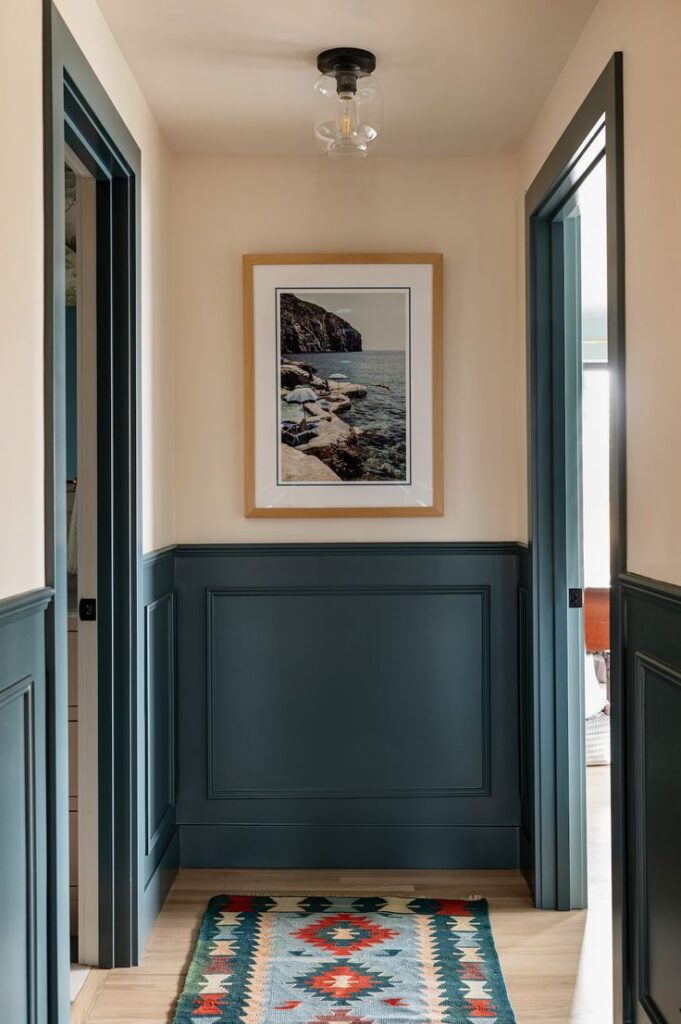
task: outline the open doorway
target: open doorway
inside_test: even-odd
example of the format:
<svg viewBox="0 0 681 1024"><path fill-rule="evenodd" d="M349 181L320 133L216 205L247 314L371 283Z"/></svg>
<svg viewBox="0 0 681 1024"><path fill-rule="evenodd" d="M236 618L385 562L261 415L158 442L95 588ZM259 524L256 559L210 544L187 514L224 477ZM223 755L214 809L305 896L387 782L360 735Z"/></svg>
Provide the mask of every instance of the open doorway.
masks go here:
<svg viewBox="0 0 681 1024"><path fill-rule="evenodd" d="M576 194L576 214L579 218L581 372L581 541L583 585L584 697L586 790L587 901L589 912L586 928L598 937L589 946L599 954L580 966L591 982L586 989L594 994L594 1009L604 1022L613 1020L611 977L612 973L611 799L610 774L611 757L610 616L610 493L609 470L610 446L610 376L608 356L607 191L606 159L604 155L583 181Z"/></svg>
<svg viewBox="0 0 681 1024"><path fill-rule="evenodd" d="M577 195L580 224L582 377L581 399L582 417L582 545L584 593L586 768L598 768L610 765L610 578L609 477L610 387L607 328L607 255L605 158L591 172L581 186Z"/></svg>
<svg viewBox="0 0 681 1024"><path fill-rule="evenodd" d="M72 1002L86 979L90 966L99 964L98 849L92 838L98 831L98 684L96 608L97 596L97 505L96 392L97 388L96 327L96 195L94 178L67 146L64 173L65 303L65 366L64 389L66 452L66 524L68 715L69 787L69 883L70 995Z"/></svg>
<svg viewBox="0 0 681 1024"><path fill-rule="evenodd" d="M621 1020L628 1000L627 920L625 913L625 780L622 687L621 578L626 561L622 56L616 53L561 137L527 193L530 492L530 628L534 825L532 848L534 893L538 907L562 910L590 908L585 927L600 929L602 955L596 964L581 965L593 976L592 991L607 994L593 1009L600 1021ZM613 975L613 1007L607 993Z"/></svg>
<svg viewBox="0 0 681 1024"><path fill-rule="evenodd" d="M46 20L45 131L45 309L45 577L54 595L46 613L47 855L44 870L47 892L46 1020L67 1022L71 994L70 959L105 967L128 966L138 961L139 907L137 882L139 859L137 810L144 760L138 753L140 560L139 435L139 150L56 10L52 5Z"/></svg>

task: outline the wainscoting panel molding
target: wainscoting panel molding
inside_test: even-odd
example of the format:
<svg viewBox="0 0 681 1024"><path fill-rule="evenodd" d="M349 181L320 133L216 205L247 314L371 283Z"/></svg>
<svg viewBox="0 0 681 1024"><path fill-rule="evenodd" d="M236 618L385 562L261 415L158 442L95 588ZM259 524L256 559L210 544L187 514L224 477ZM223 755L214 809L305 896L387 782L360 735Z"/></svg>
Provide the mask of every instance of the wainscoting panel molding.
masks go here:
<svg viewBox="0 0 681 1024"><path fill-rule="evenodd" d="M176 628L174 576L174 547L144 556L142 570L144 621L144 675L140 689L139 763L142 767L140 778L140 924L140 949L144 948L146 937L165 898L179 863L179 838L176 825L177 799Z"/></svg>
<svg viewBox="0 0 681 1024"><path fill-rule="evenodd" d="M681 588L628 574L622 578L626 646L625 687L629 765L634 783L627 808L629 855L628 911L633 951L631 970L635 998L645 1012L646 1019L671 1023L679 1018L680 993L678 971L679 925L681 918L681 830L679 819L681 800Z"/></svg>
<svg viewBox="0 0 681 1024"><path fill-rule="evenodd" d="M489 587L340 587L208 589L207 742L208 797L212 799L314 799L489 796L490 719L489 714ZM241 723L259 721L265 709L277 727L269 732L266 748L256 743ZM416 762L404 754L419 736L430 738L429 748ZM389 741L377 747L377 726ZM419 642L426 621L429 645ZM454 744L452 722L459 722ZM333 624L342 631L336 640ZM297 734L304 742L290 743Z"/></svg>
<svg viewBox="0 0 681 1024"><path fill-rule="evenodd" d="M532 649L529 575L530 567L527 549L523 549L520 554L518 604L519 710L519 740L521 817L520 822L520 866L532 890L534 889L534 803L533 794L534 768L533 749L534 745L533 726L534 696L532 691L533 681L531 654Z"/></svg>
<svg viewBox="0 0 681 1024"><path fill-rule="evenodd" d="M342 545L181 545L176 551L179 795L177 808L182 866L337 867L518 867L520 818L518 586L521 546L513 544Z"/></svg>
<svg viewBox="0 0 681 1024"><path fill-rule="evenodd" d="M45 948L47 901L45 755L46 734L45 705L45 611L53 593L49 589L42 589L0 602L0 909L0 1002L3 1020L15 1020L35 1024L47 1024L47 1005Z"/></svg>
<svg viewBox="0 0 681 1024"><path fill-rule="evenodd" d="M163 846L169 830L175 827L176 778L175 759L175 686L174 663L175 632L174 593L170 591L145 606L145 709L146 743L145 759L146 803L145 854L150 857L159 843Z"/></svg>

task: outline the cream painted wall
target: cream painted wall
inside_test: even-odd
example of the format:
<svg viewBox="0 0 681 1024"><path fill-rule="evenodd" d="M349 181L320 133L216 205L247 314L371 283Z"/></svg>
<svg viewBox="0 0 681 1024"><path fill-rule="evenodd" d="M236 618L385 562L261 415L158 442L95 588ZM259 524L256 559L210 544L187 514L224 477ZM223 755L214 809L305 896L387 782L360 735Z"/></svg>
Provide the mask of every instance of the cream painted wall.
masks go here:
<svg viewBox="0 0 681 1024"><path fill-rule="evenodd" d="M527 188L563 130L614 51L624 52L624 98L628 497L628 570L681 585L681 348L681 259L678 252L681 235L681 132L677 107L681 93L681 4L676 0L600 0L531 130L521 152L520 171L523 191ZM524 355L524 319L519 344Z"/></svg>
<svg viewBox="0 0 681 1024"><path fill-rule="evenodd" d="M520 535L518 482L524 455L523 421L516 387L516 242L515 203L518 168L514 159L384 158L377 155L362 163L336 163L320 158L176 158L173 165L172 235L176 386L176 499L177 539L181 542L425 540L514 540ZM441 519L327 520L248 520L243 517L243 399L241 255L248 252L441 251L444 255L445 517Z"/></svg>
<svg viewBox="0 0 681 1024"><path fill-rule="evenodd" d="M171 543L175 537L174 516L173 400L174 396L173 357L169 315L169 287L170 277L169 248L170 153L146 100L94 0L56 0L57 7L107 93L141 150L141 272L142 476L143 550L149 551Z"/></svg>
<svg viewBox="0 0 681 1024"><path fill-rule="evenodd" d="M3 487L0 503L0 599L44 584L43 315L42 6L40 0L23 0L19 3L0 3L0 120L4 157L0 164L3 245L0 249L0 478ZM142 398L144 550L159 547L174 540L173 367L168 315L170 155L156 123L94 0L58 0L58 8L142 150L142 268Z"/></svg>
<svg viewBox="0 0 681 1024"><path fill-rule="evenodd" d="M23 0L18 4L0 3L0 134L3 151L0 167L1 220L0 271L0 599L44 585L43 444L43 393L42 389L43 341L42 92L41 0Z"/></svg>
<svg viewBox="0 0 681 1024"><path fill-rule="evenodd" d="M517 539L526 536L522 194L614 49L625 52L625 111L629 490L629 569L681 584L681 546L679 539L681 406L677 396L681 356L677 245L681 232L681 206L676 200L681 164L676 98L681 91L681 6L674 0L601 0L532 128L518 159L380 158L348 168L312 158L172 159L150 110L93 0L59 0L58 7L142 149L142 287L144 549L149 550L176 540ZM439 249L445 254L446 516L441 520L271 522L242 519L241 253L251 250ZM22 103L0 103L5 152L22 155L0 165L0 186L13 202L3 204L3 237L12 241L0 251L0 598L43 584L41 12L40 0L25 0L0 6L0 84L3 96L22 96ZM175 345L170 342L172 292ZM514 343L513 320L522 324Z"/></svg>

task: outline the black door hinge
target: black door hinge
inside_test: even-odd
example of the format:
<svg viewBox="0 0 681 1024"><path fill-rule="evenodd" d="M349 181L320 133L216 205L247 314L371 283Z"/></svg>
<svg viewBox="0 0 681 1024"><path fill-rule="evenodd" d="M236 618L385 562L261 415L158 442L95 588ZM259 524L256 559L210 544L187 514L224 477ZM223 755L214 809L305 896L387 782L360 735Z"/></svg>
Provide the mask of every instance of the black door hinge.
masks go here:
<svg viewBox="0 0 681 1024"><path fill-rule="evenodd" d="M568 593L568 599L569 608L581 608L583 605L583 592L581 588L569 588Z"/></svg>

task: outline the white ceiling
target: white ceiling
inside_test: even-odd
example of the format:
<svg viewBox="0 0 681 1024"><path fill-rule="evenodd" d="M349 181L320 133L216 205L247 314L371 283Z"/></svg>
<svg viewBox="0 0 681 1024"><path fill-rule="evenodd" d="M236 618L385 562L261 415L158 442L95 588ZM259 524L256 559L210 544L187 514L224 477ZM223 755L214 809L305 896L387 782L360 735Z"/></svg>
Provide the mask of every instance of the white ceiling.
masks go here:
<svg viewBox="0 0 681 1024"><path fill-rule="evenodd" d="M329 46L352 45L376 52L385 108L381 152L393 154L478 154L511 151L522 139L574 45L597 0L97 0L175 152L190 153L253 154L297 154L316 151L311 134L311 102L316 53Z"/></svg>

